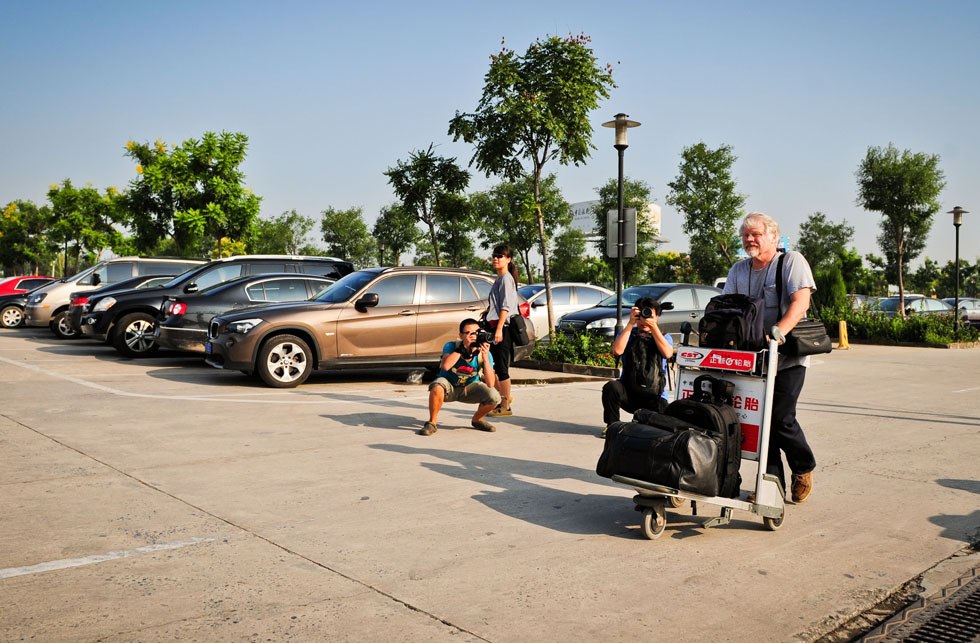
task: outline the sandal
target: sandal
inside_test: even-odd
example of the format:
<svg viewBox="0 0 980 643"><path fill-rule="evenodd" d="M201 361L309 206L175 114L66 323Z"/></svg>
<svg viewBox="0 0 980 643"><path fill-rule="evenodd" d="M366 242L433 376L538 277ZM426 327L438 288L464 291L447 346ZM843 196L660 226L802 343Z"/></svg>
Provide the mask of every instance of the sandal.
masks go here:
<svg viewBox="0 0 980 643"><path fill-rule="evenodd" d="M424 423L423 428L418 431L418 435L428 436L434 434L437 430L437 425L429 421Z"/></svg>
<svg viewBox="0 0 980 643"><path fill-rule="evenodd" d="M474 420L470 423L475 429L487 432L496 432L496 427L490 423L482 419L478 420Z"/></svg>

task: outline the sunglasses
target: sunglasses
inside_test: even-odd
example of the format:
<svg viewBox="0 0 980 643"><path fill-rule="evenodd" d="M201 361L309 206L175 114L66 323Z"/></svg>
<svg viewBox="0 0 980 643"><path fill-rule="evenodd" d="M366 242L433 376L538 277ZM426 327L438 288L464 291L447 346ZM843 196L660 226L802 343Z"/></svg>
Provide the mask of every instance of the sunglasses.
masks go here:
<svg viewBox="0 0 980 643"><path fill-rule="evenodd" d="M476 331L464 331L463 334L467 336L473 336L477 335L479 331L478 330Z"/></svg>
<svg viewBox="0 0 980 643"><path fill-rule="evenodd" d="M505 254L495 253L491 255L493 259L500 259L505 258Z"/></svg>

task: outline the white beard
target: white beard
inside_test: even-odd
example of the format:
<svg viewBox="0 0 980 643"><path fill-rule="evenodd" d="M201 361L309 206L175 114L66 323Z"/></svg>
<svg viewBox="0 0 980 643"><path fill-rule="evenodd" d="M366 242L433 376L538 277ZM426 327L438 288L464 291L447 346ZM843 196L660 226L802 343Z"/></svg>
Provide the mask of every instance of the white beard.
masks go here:
<svg viewBox="0 0 980 643"><path fill-rule="evenodd" d="M750 248L744 248L747 254L750 258L754 259L758 257L760 253L760 249L757 247L752 247Z"/></svg>

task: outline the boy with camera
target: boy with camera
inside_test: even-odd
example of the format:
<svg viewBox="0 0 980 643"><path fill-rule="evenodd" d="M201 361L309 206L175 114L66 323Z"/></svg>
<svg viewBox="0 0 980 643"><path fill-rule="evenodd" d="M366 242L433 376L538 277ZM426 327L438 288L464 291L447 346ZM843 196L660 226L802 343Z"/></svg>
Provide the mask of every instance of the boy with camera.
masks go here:
<svg viewBox="0 0 980 643"><path fill-rule="evenodd" d="M471 420L471 425L478 430L492 432L496 430L495 426L483 418L501 402L500 395L494 387L496 378L489 349L492 339L487 332L482 330L478 321L474 319L464 319L459 326L459 341L448 341L444 347L438 375L429 387L429 419L417 433L427 436L437 432L437 418L443 404L455 401L479 405Z"/></svg>
<svg viewBox="0 0 980 643"><path fill-rule="evenodd" d="M612 353L623 358L620 378L606 383L602 390L604 435L609 424L620 420L620 408L632 413L641 408L663 412L667 404L666 379L666 360L673 355L673 341L670 335L665 335L658 326L658 319L661 312L661 303L652 298L642 297L636 301L631 310L629 320L625 327L615 339L612 346Z"/></svg>

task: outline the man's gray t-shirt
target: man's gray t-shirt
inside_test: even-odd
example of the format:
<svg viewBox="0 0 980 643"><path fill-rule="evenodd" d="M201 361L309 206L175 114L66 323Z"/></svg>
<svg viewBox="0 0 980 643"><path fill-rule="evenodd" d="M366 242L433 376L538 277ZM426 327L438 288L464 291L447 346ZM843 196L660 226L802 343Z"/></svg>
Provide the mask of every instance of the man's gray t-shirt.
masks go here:
<svg viewBox="0 0 980 643"><path fill-rule="evenodd" d="M783 285L782 306L777 300L776 283L777 263L780 253L776 254L766 267L759 270L752 269L752 259L748 258L735 263L728 273L724 289L724 294L742 294L754 297L763 297L765 301L764 323L767 333L779 320L789 305L791 295L803 288L810 288L811 292L817 290L809 265L801 253L794 251L784 253L783 268ZM779 362L779 369L797 365L809 366L809 357L793 358L780 355Z"/></svg>

